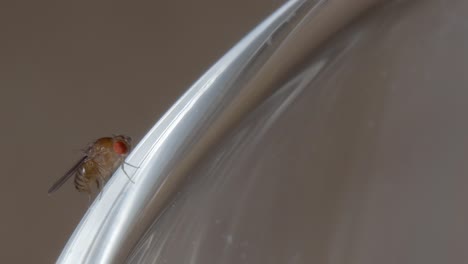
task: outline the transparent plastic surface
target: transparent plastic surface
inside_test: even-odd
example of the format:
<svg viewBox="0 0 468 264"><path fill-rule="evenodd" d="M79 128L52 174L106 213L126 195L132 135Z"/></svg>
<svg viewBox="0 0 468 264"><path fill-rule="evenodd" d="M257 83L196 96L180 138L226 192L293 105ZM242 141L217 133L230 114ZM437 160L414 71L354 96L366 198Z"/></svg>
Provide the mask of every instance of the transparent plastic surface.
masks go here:
<svg viewBox="0 0 468 264"><path fill-rule="evenodd" d="M466 121L468 90L467 12L468 4L462 1L434 1L398 2L376 10L335 37L263 102L189 173L188 178L162 214L156 219L127 261L131 263L402 263L464 263L468 260L465 246L468 242L468 212L464 203L468 198L467 185L468 125Z"/></svg>
<svg viewBox="0 0 468 264"><path fill-rule="evenodd" d="M147 135L130 156L128 162L140 166L132 172L136 184L131 184L122 172L117 172L107 184L100 200L94 203L76 230L59 259L59 263L331 263L463 263L468 259L466 252L468 212L463 208L467 196L466 163L468 126L465 121L467 91L468 41L468 4L463 0L387 1L391 3L368 11L379 0L290 1L251 32L195 83Z"/></svg>

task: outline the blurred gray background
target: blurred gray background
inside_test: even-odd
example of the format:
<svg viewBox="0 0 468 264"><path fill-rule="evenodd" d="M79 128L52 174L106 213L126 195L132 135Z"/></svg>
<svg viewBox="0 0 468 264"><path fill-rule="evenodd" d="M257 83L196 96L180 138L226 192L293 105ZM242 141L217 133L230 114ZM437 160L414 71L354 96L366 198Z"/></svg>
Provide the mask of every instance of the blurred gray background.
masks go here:
<svg viewBox="0 0 468 264"><path fill-rule="evenodd" d="M0 258L3 263L53 263L88 207L88 197L75 191L69 182L52 197L47 196L48 187L80 157L80 149L97 138L120 133L132 136L136 144L179 96L224 53L283 2L278 0L257 0L143 1L7 1L0 2L0 99L3 147L1 154L1 193Z"/></svg>

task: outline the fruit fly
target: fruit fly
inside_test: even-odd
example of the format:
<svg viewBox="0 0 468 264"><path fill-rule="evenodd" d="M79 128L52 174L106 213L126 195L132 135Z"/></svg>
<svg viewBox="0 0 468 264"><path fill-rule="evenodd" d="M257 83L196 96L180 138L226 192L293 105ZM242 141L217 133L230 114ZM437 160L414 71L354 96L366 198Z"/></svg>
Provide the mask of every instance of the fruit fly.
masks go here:
<svg viewBox="0 0 468 264"><path fill-rule="evenodd" d="M131 148L131 138L123 135L116 135L118 136L98 138L95 142L90 144L84 152L84 156L68 171L52 185L48 192L49 195L59 189L70 177L74 176L74 184L76 189L80 192L86 192L90 197L92 184L95 184L99 192L105 182L116 170L121 165L123 170L123 165L126 164L130 165L124 161ZM124 170L125 174L128 175Z"/></svg>

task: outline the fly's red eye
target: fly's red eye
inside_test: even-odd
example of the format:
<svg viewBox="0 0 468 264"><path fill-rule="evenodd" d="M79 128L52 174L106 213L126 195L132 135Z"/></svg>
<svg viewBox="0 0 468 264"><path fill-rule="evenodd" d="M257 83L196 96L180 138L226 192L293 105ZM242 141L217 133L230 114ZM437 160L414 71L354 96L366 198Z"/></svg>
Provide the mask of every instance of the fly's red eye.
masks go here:
<svg viewBox="0 0 468 264"><path fill-rule="evenodd" d="M126 144L124 142L120 141L116 141L115 143L114 141L113 147L114 151L118 154L126 154L128 152L128 148Z"/></svg>

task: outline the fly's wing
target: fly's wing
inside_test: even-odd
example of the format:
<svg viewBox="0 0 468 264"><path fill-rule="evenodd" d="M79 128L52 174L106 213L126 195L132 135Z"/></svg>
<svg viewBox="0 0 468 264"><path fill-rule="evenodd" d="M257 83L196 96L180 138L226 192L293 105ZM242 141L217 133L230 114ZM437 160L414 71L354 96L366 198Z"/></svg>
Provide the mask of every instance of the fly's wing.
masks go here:
<svg viewBox="0 0 468 264"><path fill-rule="evenodd" d="M49 196L51 194L60 188L71 176L75 174L76 170L82 165L87 157L88 156L84 156L65 174L54 183L48 191Z"/></svg>

